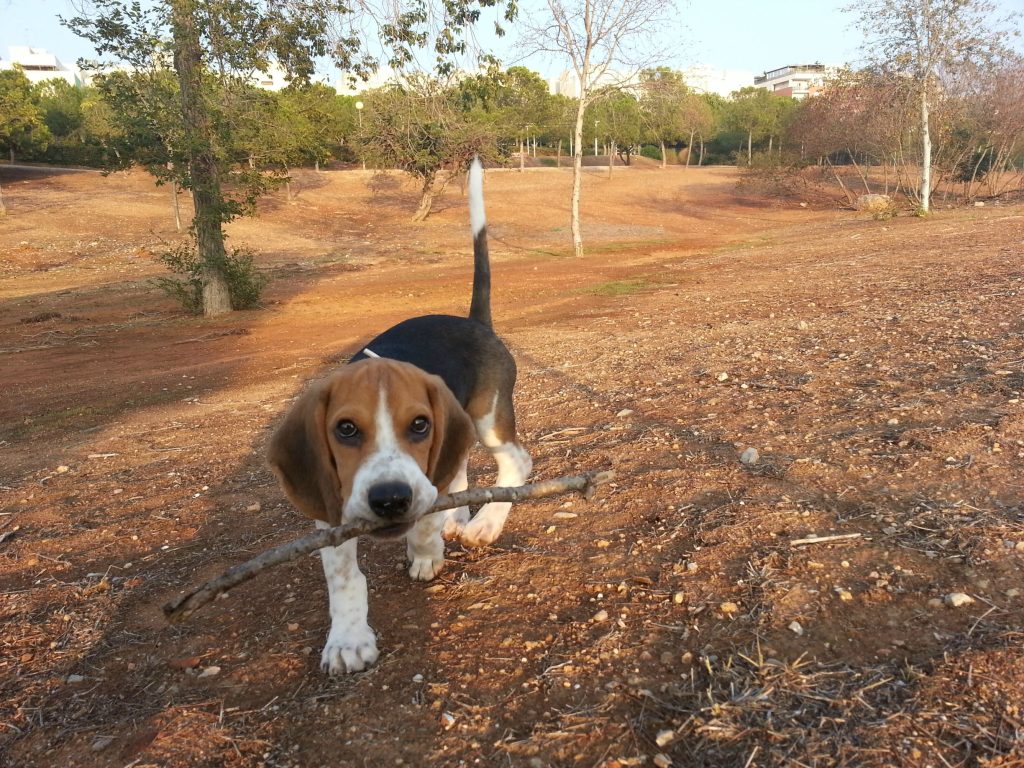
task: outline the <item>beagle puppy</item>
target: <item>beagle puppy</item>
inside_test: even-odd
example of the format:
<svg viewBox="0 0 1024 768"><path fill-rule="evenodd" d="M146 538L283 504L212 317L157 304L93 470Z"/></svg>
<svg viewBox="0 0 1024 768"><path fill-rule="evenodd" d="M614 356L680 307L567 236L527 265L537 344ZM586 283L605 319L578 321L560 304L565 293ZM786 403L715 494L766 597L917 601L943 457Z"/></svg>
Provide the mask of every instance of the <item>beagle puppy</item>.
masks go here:
<svg viewBox="0 0 1024 768"><path fill-rule="evenodd" d="M517 440L513 398L516 370L514 359L492 329L490 303L490 272L482 188L482 169L477 158L469 171L469 205L474 247L474 276L469 317L433 315L408 319L372 339L344 368L311 386L296 402L271 438L268 460L289 500L321 529L362 520L383 526L383 535L406 537L410 577L419 580L432 580L444 566L444 538L457 538L468 547L492 544L502 530L511 504L486 503L471 521L468 508L428 513L439 493L466 489L468 453L478 439L491 453L498 465L497 486L520 486L533 468L530 456ZM369 625L366 580L357 565L356 539L320 551L328 587L331 624L320 666L330 674L359 671L374 663L378 656L375 634Z"/></svg>

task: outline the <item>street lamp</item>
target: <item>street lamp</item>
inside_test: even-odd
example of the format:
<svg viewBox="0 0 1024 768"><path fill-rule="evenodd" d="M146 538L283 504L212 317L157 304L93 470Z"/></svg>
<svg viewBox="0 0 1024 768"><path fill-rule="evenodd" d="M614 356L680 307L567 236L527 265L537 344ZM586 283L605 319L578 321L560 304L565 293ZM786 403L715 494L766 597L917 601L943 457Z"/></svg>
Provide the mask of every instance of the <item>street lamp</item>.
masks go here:
<svg viewBox="0 0 1024 768"><path fill-rule="evenodd" d="M594 156L596 157L598 154L598 135L597 137L598 130L599 120L595 119L595 127L594 150Z"/></svg>
<svg viewBox="0 0 1024 768"><path fill-rule="evenodd" d="M361 114L363 107L364 109L364 104L361 100L355 102L355 107L357 111L358 124L360 135L362 129ZM362 168L365 172L366 168L365 157L362 161Z"/></svg>

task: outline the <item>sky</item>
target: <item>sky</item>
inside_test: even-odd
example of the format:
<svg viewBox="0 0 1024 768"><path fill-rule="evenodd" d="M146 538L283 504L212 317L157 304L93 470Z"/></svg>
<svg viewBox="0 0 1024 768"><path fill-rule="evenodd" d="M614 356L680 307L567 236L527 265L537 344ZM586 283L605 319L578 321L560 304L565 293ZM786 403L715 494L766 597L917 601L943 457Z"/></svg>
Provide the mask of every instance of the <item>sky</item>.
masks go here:
<svg viewBox="0 0 1024 768"><path fill-rule="evenodd" d="M745 70L757 73L791 64L821 63L831 65L859 62L860 33L852 27L852 16L840 10L852 0L787 0L783 2L758 0L683 0L661 38L670 58L664 64L681 69L695 65L706 65L720 69ZM91 46L61 25L57 16L72 16L75 12L71 0L0 0L0 58L7 59L9 45L24 45L45 48L68 65L80 58L94 56ZM534 56L522 62L549 78L567 67L563 63ZM1024 12L1024 0L994 0L1002 11ZM497 43L499 56L507 63L513 63L518 57L505 42ZM482 42L489 46L493 39L482 35Z"/></svg>

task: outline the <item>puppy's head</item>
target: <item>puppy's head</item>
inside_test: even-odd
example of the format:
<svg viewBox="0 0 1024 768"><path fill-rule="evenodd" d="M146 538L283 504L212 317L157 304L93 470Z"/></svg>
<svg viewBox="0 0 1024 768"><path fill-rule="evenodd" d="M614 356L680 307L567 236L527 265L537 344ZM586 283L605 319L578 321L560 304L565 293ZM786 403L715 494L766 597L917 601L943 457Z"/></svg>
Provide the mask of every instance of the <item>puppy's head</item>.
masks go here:
<svg viewBox="0 0 1024 768"><path fill-rule="evenodd" d="M346 366L338 373L314 385L298 399L271 439L268 460L289 499L305 515L335 525L360 521L406 528L431 509L439 490L448 488L475 439L472 422L443 381L410 364L382 359L367 359Z"/></svg>

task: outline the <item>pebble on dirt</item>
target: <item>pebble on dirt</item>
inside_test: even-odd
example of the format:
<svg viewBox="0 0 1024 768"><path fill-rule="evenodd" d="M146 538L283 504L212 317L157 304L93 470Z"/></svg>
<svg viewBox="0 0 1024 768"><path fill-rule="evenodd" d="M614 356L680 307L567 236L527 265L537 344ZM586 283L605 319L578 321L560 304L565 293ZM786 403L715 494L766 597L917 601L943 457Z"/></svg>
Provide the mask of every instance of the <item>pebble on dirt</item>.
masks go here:
<svg viewBox="0 0 1024 768"><path fill-rule="evenodd" d="M759 451L753 447L747 447L741 454L739 459L742 464L750 466L755 465L759 462L760 458Z"/></svg>
<svg viewBox="0 0 1024 768"><path fill-rule="evenodd" d="M797 635L801 637L804 633L804 629L799 622L794 620L788 626L789 629Z"/></svg>
<svg viewBox="0 0 1024 768"><path fill-rule="evenodd" d="M946 605L955 608L957 608L972 604L976 601L968 594L961 592L955 592L944 595L944 601Z"/></svg>

